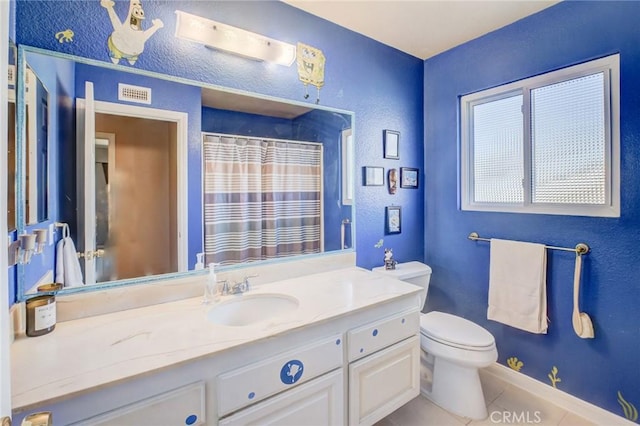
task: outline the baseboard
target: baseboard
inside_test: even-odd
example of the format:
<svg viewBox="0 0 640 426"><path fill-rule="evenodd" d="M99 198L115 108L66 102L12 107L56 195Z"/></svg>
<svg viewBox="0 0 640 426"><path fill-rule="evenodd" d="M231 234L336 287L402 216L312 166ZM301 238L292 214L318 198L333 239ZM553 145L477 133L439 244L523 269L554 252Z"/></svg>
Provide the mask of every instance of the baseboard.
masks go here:
<svg viewBox="0 0 640 426"><path fill-rule="evenodd" d="M495 363L482 371L501 380L526 391L536 396L549 401L555 405L579 416L587 419L599 425L630 425L638 426L637 424L567 393L516 371L499 363Z"/></svg>

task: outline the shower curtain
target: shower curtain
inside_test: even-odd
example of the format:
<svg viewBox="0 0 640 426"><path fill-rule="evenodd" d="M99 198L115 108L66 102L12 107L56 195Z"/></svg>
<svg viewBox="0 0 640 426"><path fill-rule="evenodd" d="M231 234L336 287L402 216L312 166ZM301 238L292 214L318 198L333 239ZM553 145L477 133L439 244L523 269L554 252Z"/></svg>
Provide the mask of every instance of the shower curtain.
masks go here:
<svg viewBox="0 0 640 426"><path fill-rule="evenodd" d="M204 241L206 263L215 262L223 265L277 258L301 254L316 253L322 251L322 144L205 133L203 137L204 163Z"/></svg>

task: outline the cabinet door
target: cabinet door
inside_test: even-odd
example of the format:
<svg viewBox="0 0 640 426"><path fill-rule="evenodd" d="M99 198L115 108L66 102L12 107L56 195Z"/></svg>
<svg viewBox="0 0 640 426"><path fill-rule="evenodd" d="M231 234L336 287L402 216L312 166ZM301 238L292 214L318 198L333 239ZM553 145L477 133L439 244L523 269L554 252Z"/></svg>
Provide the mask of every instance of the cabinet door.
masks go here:
<svg viewBox="0 0 640 426"><path fill-rule="evenodd" d="M205 382L199 382L152 397L74 424L72 426L129 426L152 425L206 425L205 410Z"/></svg>
<svg viewBox="0 0 640 426"><path fill-rule="evenodd" d="M376 422L417 396L419 392L420 343L419 336L413 336L384 350L378 352L351 364L349 368L349 425L370 425Z"/></svg>
<svg viewBox="0 0 640 426"><path fill-rule="evenodd" d="M307 426L322 425L331 426L344 424L344 386L342 369L340 369L261 402L238 412L220 421L219 426L242 425Z"/></svg>

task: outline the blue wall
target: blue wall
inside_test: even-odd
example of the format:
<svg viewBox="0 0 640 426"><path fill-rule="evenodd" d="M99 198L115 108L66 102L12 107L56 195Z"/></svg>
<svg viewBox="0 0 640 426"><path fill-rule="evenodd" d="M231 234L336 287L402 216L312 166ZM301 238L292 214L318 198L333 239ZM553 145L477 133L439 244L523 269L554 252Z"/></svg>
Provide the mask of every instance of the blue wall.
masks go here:
<svg viewBox="0 0 640 426"><path fill-rule="evenodd" d="M16 0L9 0L9 39L15 42L16 38L15 31L16 22L15 15L15 6Z"/></svg>
<svg viewBox="0 0 640 426"><path fill-rule="evenodd" d="M622 411L617 399L619 390L625 400L640 408L640 293L637 245L640 240L640 168L640 49L638 24L640 2L563 2L537 14L427 60L424 65L425 99L424 107L426 191L425 232L426 261L434 268L427 309L437 309L462 315L488 328L496 338L501 363L514 356L523 362L522 373L549 384L548 375L554 366L558 368L558 388L620 415ZM621 54L621 217L615 219L524 214L508 214L462 211L458 209L459 101L461 95L481 90L617 52ZM573 271L575 255L567 252L548 251L548 296L550 325L548 335L533 335L486 319L489 266L489 243L472 242L466 238L473 230L483 236L545 243L550 245L572 247L582 240L591 246L592 252L585 257L580 306L594 321L595 339L583 340L575 336L571 324Z"/></svg>

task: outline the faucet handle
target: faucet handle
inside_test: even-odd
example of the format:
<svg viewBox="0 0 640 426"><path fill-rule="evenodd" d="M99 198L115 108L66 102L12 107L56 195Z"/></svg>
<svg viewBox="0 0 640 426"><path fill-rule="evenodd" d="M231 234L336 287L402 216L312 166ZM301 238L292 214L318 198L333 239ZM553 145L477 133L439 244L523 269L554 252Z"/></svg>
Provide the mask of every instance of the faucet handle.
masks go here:
<svg viewBox="0 0 640 426"><path fill-rule="evenodd" d="M230 288L228 280L219 280L221 281L217 281L217 283L222 283L222 287L221 292L222 295L226 295L230 294Z"/></svg>
<svg viewBox="0 0 640 426"><path fill-rule="evenodd" d="M248 291L250 289L251 285L249 279L252 278L256 277L259 275L257 274L254 274L250 275L246 275L243 280L243 282L245 289L244 291Z"/></svg>

